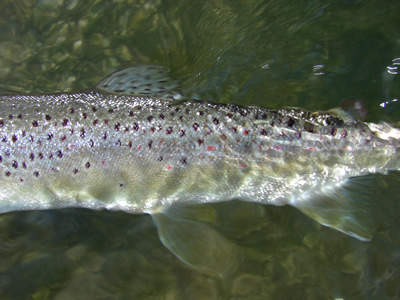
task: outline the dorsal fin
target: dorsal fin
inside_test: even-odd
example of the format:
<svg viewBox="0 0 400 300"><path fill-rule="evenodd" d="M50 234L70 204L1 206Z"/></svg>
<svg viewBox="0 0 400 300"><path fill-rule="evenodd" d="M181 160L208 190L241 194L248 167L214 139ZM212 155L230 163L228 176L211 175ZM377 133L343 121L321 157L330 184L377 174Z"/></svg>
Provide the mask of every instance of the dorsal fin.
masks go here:
<svg viewBox="0 0 400 300"><path fill-rule="evenodd" d="M170 77L169 70L161 66L149 65L140 65L123 69L112 73L103 79L93 87L107 92L137 96L161 98L171 100L179 100L183 99L183 95L179 90L179 86L178 81Z"/></svg>

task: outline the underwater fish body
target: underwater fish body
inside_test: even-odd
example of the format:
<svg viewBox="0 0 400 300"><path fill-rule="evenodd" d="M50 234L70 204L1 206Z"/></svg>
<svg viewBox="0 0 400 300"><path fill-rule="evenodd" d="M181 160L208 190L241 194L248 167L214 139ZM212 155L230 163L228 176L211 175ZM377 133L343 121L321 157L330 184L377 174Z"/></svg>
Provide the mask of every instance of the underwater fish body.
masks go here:
<svg viewBox="0 0 400 300"><path fill-rule="evenodd" d="M177 84L166 75L163 69L156 67L139 66L117 72L104 79L93 90L74 93L0 96L0 212L71 207L120 210L132 213L149 213L154 217L162 242L184 262L196 266L185 254L185 247L174 240L174 235L179 228L169 225L181 218L174 208L191 204L208 203L235 199L273 205L292 205L322 224L335 228L361 240L372 238L373 231L365 214L367 203L363 203L362 183L352 194L351 178L400 169L399 151L400 147L400 131L386 123L376 124L344 119L330 112L312 112L295 108L275 109L219 104L194 100L178 100Z"/></svg>

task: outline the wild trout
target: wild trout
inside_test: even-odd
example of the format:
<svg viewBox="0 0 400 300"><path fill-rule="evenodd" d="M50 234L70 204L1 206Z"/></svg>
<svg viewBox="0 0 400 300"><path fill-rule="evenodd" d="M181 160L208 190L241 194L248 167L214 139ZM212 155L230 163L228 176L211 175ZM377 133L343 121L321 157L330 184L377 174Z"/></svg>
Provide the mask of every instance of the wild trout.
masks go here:
<svg viewBox="0 0 400 300"><path fill-rule="evenodd" d="M184 243L179 237L191 235L190 226L171 226L172 222L181 220L180 209L174 211L174 207L236 199L274 205L293 205L322 224L335 228L361 240L372 238L373 230L365 213L367 204L362 202L363 187L351 189L351 179L373 173L385 173L391 170L399 170L400 131L386 123L374 124L343 118L331 112L312 112L296 108L274 109L241 106L186 99L178 92L178 85L162 68L154 66L138 66L115 72L103 80L91 90L75 93L0 96L0 212L71 207L121 210L131 213L149 213L154 217L162 242L184 262L196 265L186 253Z"/></svg>

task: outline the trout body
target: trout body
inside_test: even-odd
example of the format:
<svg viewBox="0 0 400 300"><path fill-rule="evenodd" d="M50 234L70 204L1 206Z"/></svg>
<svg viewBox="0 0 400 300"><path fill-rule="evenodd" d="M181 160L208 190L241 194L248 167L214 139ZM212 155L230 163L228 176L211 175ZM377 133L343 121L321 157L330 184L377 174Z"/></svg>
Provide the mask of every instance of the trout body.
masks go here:
<svg viewBox="0 0 400 300"><path fill-rule="evenodd" d="M311 112L294 108L277 110L210 103L196 100L176 101L165 95L155 97L147 92L124 95L107 87L117 85L111 81L124 77L118 73L94 90L80 93L30 96L0 96L0 212L71 207L116 209L136 213L145 212L155 215L176 204L205 203L235 199L277 205L291 204L325 225L333 227L360 239L370 239L371 231L354 217L353 222L342 224L322 210L322 218L313 199L329 194L329 188L339 189L348 178L400 169L399 151L400 147L400 131L385 123L377 124L346 120L327 112ZM347 196L337 202L346 207L345 212L355 211ZM189 262L182 254L162 238L163 242L184 261Z"/></svg>

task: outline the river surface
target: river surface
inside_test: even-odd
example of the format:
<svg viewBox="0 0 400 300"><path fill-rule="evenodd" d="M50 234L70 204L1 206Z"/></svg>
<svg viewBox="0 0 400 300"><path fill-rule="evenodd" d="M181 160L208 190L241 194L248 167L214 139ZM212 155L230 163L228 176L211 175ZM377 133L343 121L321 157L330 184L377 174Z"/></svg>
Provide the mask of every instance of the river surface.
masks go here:
<svg viewBox="0 0 400 300"><path fill-rule="evenodd" d="M313 110L329 109L336 106L345 98L361 98L369 108L368 121L400 122L400 106L397 100L400 96L400 2L396 0L344 0L332 1L300 0L204 1L121 0L117 1L5 0L0 2L0 94L76 91L90 87L111 72L134 65L150 64L168 67L173 77L181 80L183 87L188 93L214 102L273 107L295 106ZM362 242L329 228L322 226L291 207L274 207L235 201L210 205L217 215L209 225L245 254L240 261L232 261L231 275L222 277L210 272L201 272L184 264L162 245L150 216L118 212L71 209L7 213L0 216L0 299L400 299L400 176L394 173L387 176L374 176L376 191L373 197L374 216L379 228L371 242Z"/></svg>

